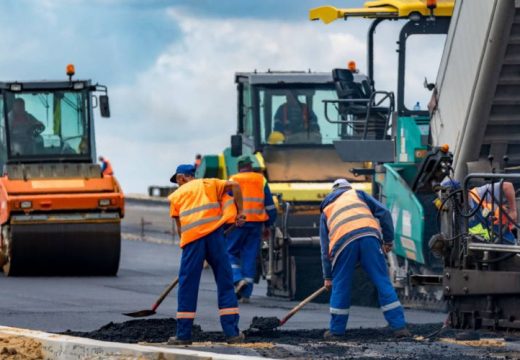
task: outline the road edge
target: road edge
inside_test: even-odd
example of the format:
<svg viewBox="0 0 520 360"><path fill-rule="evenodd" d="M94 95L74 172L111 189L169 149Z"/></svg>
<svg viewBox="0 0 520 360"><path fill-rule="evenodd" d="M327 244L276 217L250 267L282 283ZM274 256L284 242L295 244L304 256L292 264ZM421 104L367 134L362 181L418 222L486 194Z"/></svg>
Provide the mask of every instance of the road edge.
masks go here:
<svg viewBox="0 0 520 360"><path fill-rule="evenodd" d="M169 206L169 202L168 198L156 197L151 197L147 195L139 194L125 194L125 202L133 204L142 205L152 205Z"/></svg>
<svg viewBox="0 0 520 360"><path fill-rule="evenodd" d="M41 351L44 359L80 360L87 359L155 359L159 360L182 359L214 359L216 360L261 359L265 360L267 358L252 356L222 354L210 352L163 346L159 344L153 346L102 341L85 338L54 334L41 331L10 327L4 326L0 326L0 338L5 339L29 340L33 345L41 346ZM10 347L10 345L6 345L4 340L3 347ZM12 347L16 350L16 344Z"/></svg>

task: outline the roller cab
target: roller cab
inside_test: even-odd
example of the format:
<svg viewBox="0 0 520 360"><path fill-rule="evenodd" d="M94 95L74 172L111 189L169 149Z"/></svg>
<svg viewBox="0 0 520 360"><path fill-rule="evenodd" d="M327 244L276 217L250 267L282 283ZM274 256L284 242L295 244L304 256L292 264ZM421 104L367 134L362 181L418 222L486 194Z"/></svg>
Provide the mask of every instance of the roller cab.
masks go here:
<svg viewBox="0 0 520 360"><path fill-rule="evenodd" d="M121 245L120 222L124 214L124 199L122 191L115 177L102 174L100 166L96 162L93 109L99 107L102 117L108 117L110 113L106 87L83 80L72 80L73 68L68 69L69 81L9 82L0 83L0 164L3 170L0 179L0 263L6 276L28 275L32 276L49 275L114 275L118 272Z"/></svg>

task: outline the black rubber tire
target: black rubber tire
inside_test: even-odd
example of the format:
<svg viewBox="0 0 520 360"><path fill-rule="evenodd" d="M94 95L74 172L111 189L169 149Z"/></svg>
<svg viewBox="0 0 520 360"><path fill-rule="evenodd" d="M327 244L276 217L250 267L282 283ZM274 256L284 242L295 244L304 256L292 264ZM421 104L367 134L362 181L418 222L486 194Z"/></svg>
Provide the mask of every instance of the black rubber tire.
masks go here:
<svg viewBox="0 0 520 360"><path fill-rule="evenodd" d="M119 268L121 244L120 227L120 222L109 223L61 223L21 224L11 225L11 232L9 262L3 267L5 276L115 276Z"/></svg>

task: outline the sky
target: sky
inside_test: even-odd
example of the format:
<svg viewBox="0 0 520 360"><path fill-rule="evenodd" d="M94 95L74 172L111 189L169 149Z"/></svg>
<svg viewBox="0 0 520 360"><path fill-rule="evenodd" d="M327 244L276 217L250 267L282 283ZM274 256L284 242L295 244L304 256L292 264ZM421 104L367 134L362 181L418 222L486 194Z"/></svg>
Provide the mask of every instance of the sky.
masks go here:
<svg viewBox="0 0 520 360"><path fill-rule="evenodd" d="M112 117L108 119L96 116L97 153L111 160L116 176L126 193L146 193L148 185L168 185L169 178L179 163L192 163L196 154L217 154L227 146L236 126L236 101L234 73L238 71L303 70L329 71L336 67L344 67L348 60L355 59L360 69L365 69L367 20L338 21L329 25L308 21L308 9L323 5L353 7L363 4L358 0L183 0L1 0L0 5L0 46L3 50L0 60L0 80L64 79L66 63L75 63L77 78L87 78L108 86ZM397 24L390 24L378 31L376 53L376 84L389 89L395 85ZM418 42L418 59L410 63L410 94L420 93L424 76L436 77L429 63L436 64L442 53L442 41L430 43Z"/></svg>

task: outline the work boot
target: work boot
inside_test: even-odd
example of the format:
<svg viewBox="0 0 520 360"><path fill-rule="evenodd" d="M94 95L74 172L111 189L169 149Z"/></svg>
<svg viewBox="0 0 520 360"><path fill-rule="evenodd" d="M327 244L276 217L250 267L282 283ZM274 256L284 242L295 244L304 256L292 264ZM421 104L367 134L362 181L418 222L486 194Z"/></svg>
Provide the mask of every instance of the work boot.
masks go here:
<svg viewBox="0 0 520 360"><path fill-rule="evenodd" d="M250 303L250 298L248 297L240 297L242 298L238 301L243 304L247 304Z"/></svg>
<svg viewBox="0 0 520 360"><path fill-rule="evenodd" d="M235 285L234 291L237 296L238 300L242 298L241 291L246 287L248 283L246 280L242 279L243 280L239 280Z"/></svg>
<svg viewBox="0 0 520 360"><path fill-rule="evenodd" d="M396 330L393 331L393 336L396 338L401 338L412 337L412 335L410 331L405 327L404 328Z"/></svg>
<svg viewBox="0 0 520 360"><path fill-rule="evenodd" d="M177 337L170 337L168 340L167 345L171 345L182 346L190 345L192 344L192 340L190 339L183 340L181 339L177 339Z"/></svg>
<svg viewBox="0 0 520 360"><path fill-rule="evenodd" d="M333 341L341 340L344 337L341 335L332 333L330 330L326 330L323 335L324 340Z"/></svg>
<svg viewBox="0 0 520 360"><path fill-rule="evenodd" d="M236 344L243 343L245 339L245 335L241 332L239 332L239 334L237 336L227 337L226 342L229 344Z"/></svg>

